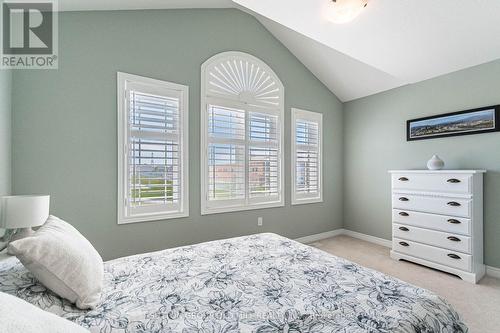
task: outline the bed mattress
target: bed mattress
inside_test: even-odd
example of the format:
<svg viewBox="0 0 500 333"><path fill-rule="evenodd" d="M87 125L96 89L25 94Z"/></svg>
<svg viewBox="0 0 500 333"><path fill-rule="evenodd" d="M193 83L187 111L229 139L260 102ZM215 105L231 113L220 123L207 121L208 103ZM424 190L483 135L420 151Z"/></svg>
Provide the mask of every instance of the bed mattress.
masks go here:
<svg viewBox="0 0 500 333"><path fill-rule="evenodd" d="M430 332L456 333L469 331L455 310L444 300L433 293L311 247L274 234L261 234L216 241L127 257L105 262L105 284L101 304L93 310L80 310L41 286L14 256L0 262L0 291L15 295L37 306L74 322L96 333L169 332L201 333L256 332Z"/></svg>

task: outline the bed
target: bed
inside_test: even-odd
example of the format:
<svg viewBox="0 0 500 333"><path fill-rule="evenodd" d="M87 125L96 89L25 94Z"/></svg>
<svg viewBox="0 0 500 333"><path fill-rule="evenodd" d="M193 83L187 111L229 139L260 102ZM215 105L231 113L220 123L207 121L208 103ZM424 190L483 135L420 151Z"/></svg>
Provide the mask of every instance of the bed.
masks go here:
<svg viewBox="0 0 500 333"><path fill-rule="evenodd" d="M105 284L101 305L90 311L80 310L41 286L14 256L0 262L0 291L15 295L41 308L77 323L96 333L169 332L202 333L257 332L438 332L450 333L469 332L456 311L440 297L430 292L316 249L274 234L261 234L216 241L127 257L105 262Z"/></svg>

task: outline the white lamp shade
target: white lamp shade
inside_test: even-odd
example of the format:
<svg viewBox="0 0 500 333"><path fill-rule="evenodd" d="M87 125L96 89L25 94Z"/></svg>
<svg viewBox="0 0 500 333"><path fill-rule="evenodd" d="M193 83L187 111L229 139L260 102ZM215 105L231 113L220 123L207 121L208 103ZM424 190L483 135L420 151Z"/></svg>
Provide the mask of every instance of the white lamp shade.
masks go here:
<svg viewBox="0 0 500 333"><path fill-rule="evenodd" d="M28 228L43 225L47 219L49 215L50 199L50 195L22 195L20 196L8 196L0 197L0 227L7 229Z"/></svg>

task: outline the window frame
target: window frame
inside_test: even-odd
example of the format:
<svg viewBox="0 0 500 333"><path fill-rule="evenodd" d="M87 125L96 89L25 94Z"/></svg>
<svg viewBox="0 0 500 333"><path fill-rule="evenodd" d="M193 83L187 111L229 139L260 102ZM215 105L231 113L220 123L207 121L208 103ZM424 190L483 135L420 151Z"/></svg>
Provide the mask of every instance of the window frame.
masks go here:
<svg viewBox="0 0 500 333"><path fill-rule="evenodd" d="M180 218L189 216L189 103L189 86L121 72L117 72L117 122L118 128L117 132L118 138L117 154L118 160L118 189L117 212L117 224L124 224ZM179 99L179 146L180 154L179 154L181 165L179 169L181 181L179 182L180 186L179 209L170 211L162 209L147 209L148 212L132 215L128 213L128 197L129 193L128 170L129 166L128 159L128 145L130 136L129 129L129 108L127 88L128 85L138 85L149 86L150 91L158 91L160 96L165 90L173 91Z"/></svg>
<svg viewBox="0 0 500 333"><path fill-rule="evenodd" d="M318 203L323 202L323 114L321 113L296 108L292 108L291 126L291 181L292 185L291 198L291 204L296 205ZM296 121L299 119L318 123L318 169L318 195L313 196L311 195L298 195L296 188L296 171L297 155L296 132Z"/></svg>
<svg viewBox="0 0 500 333"><path fill-rule="evenodd" d="M281 82L274 72L264 63L259 59L245 53L239 52L224 52L213 57L207 60L202 66L201 77L201 102L200 137L201 141L200 152L201 157L200 171L201 189L200 193L201 197L201 215L205 215L232 212L269 208L283 207L285 204L285 182L284 163L285 165L284 146L285 135L284 100L284 88ZM208 111L210 105L241 110L245 111L245 199L216 200L210 201L208 198L208 180L209 164L208 149L210 141L208 127L209 118ZM239 56L258 64L270 74L271 74L278 85L280 90L280 105L274 108L255 105L240 100L225 98L209 95L206 89L206 76L207 69L213 62L220 61L220 59L231 59L232 56ZM248 116L250 112L255 112L271 114L278 117L278 128L280 132L278 138L279 183L278 181L279 193L276 200L272 201L260 198L249 198L249 180L249 147L253 146L249 138L249 127Z"/></svg>

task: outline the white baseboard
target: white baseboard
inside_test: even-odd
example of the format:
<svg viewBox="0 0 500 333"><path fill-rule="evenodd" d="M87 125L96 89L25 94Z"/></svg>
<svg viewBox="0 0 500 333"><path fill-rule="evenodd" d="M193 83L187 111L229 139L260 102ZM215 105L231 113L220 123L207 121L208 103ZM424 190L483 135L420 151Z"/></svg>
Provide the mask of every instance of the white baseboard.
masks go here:
<svg viewBox="0 0 500 333"><path fill-rule="evenodd" d="M307 236L296 239L296 241L306 244L337 236L344 235L363 240L372 243L386 247L391 248L392 246L392 241L373 236L349 230L345 229L338 229L335 230ZM486 266L486 275L492 277L500 279L500 269L492 266Z"/></svg>
<svg viewBox="0 0 500 333"><path fill-rule="evenodd" d="M344 231L344 229L338 229L336 230L330 231L317 234L310 235L295 239L295 241L306 244L310 243L329 238L337 236L342 235Z"/></svg>
<svg viewBox="0 0 500 333"><path fill-rule="evenodd" d="M306 244L337 236L344 235L363 240L376 244L390 248L392 245L392 241L365 234L341 228L331 231L310 235L295 239L297 241Z"/></svg>
<svg viewBox="0 0 500 333"><path fill-rule="evenodd" d="M491 266L486 266L486 275L491 277L498 278L500 279L500 268L498 268Z"/></svg>
<svg viewBox="0 0 500 333"><path fill-rule="evenodd" d="M386 247L391 248L392 246L392 241L377 237L357 232L345 229L343 234L348 236L366 241L372 243Z"/></svg>

